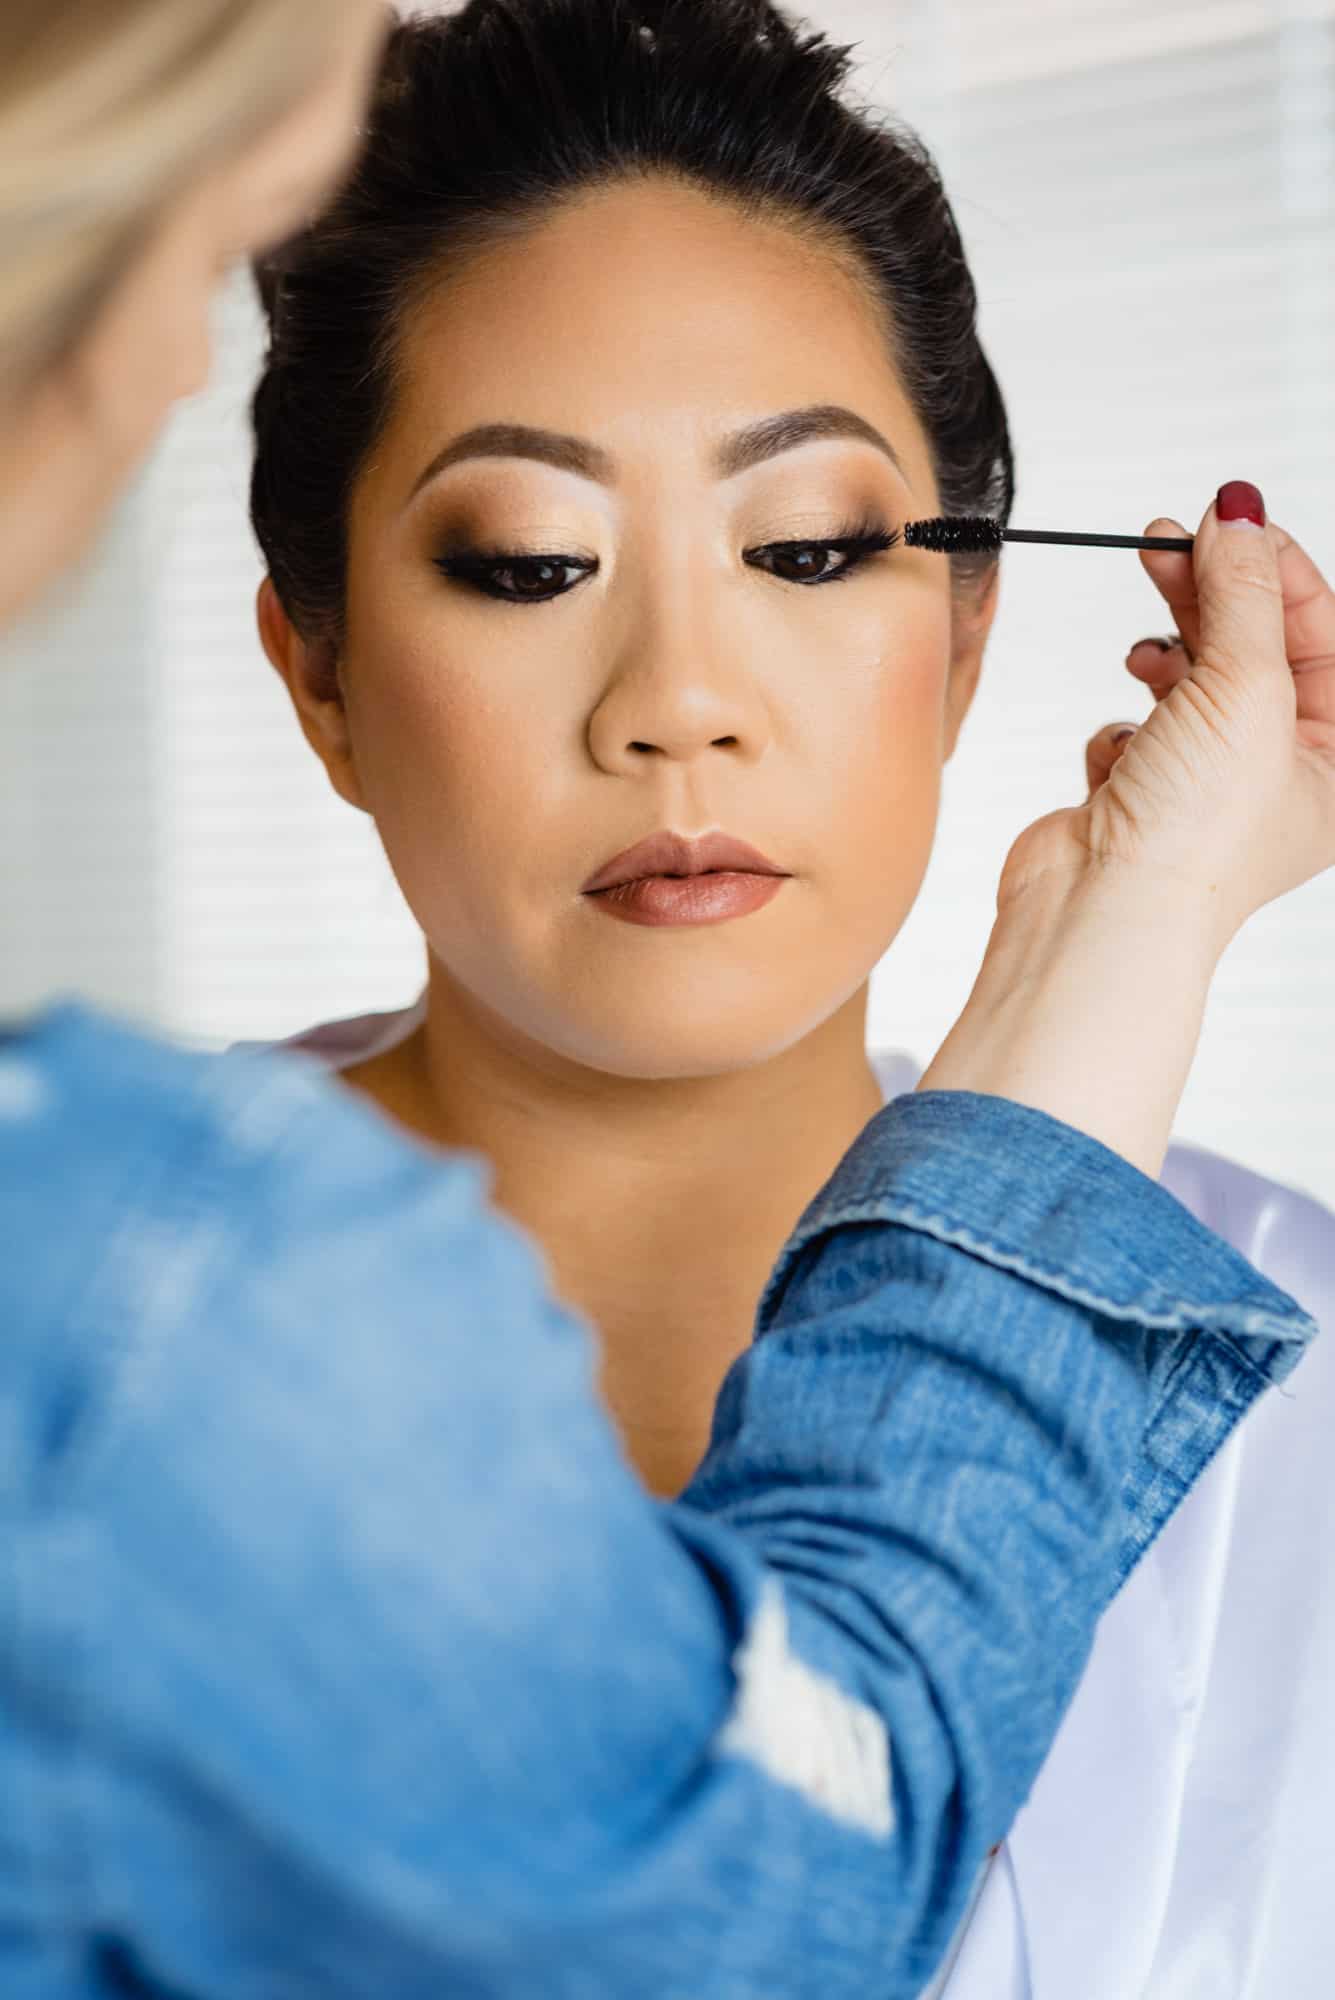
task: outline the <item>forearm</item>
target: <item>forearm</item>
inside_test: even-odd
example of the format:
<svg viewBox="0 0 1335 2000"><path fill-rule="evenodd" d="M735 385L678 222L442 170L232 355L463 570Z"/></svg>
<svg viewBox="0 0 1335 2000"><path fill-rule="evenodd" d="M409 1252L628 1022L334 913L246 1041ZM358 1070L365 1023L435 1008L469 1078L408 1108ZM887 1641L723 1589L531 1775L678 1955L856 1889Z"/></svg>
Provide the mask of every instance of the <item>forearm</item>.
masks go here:
<svg viewBox="0 0 1335 2000"><path fill-rule="evenodd" d="M1151 1177L1157 1179L1199 1038L1209 986L1224 944L1210 912L1174 889L1162 890L1106 872L1040 878L1007 906L994 925L982 967L962 1014L917 1085L918 1091L965 1090L1004 1097L1033 1107L1099 1140Z"/></svg>

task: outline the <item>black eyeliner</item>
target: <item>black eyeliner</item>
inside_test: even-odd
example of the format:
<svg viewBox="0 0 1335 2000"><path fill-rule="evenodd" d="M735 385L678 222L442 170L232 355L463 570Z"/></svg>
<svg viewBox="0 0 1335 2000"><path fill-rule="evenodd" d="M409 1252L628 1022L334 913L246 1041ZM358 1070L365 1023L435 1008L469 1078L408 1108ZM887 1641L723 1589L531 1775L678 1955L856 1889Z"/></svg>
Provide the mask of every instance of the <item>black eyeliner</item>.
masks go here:
<svg viewBox="0 0 1335 2000"><path fill-rule="evenodd" d="M752 559L757 556L777 552L788 554L805 549L823 549L853 558L827 576L810 580L797 586L808 588L837 581L854 573L868 557L887 552L898 545L902 538L900 530L887 528L879 521L868 518L837 533L773 541L757 546L746 554L745 560L753 567L760 567Z"/></svg>
<svg viewBox="0 0 1335 2000"><path fill-rule="evenodd" d="M511 603L544 603L564 595L600 567L597 558L584 558L566 552L483 549L469 546L447 549L431 558L433 565L449 580L462 582L495 601ZM536 564L580 572L573 581L562 584L543 594L528 597L496 587L492 580L495 571L529 564Z"/></svg>
<svg viewBox="0 0 1335 2000"><path fill-rule="evenodd" d="M586 572L597 567L597 561L563 552L470 549L446 550L432 559L435 566L449 573L462 573L530 563L541 563L557 567L578 568Z"/></svg>
<svg viewBox="0 0 1335 2000"><path fill-rule="evenodd" d="M514 603L543 603L564 595L598 569L599 561L562 552L458 547L441 552L432 558L433 566L450 580L461 582L495 601ZM808 588L837 581L850 575L870 557L889 551L901 541L901 530L886 528L880 521L866 518L833 534L767 542L744 552L743 560L751 567L763 567L755 558L770 554L787 554L810 549L825 550L850 559L827 575L803 580L781 579ZM533 596L502 589L493 582L495 571L533 564L579 572L574 580Z"/></svg>

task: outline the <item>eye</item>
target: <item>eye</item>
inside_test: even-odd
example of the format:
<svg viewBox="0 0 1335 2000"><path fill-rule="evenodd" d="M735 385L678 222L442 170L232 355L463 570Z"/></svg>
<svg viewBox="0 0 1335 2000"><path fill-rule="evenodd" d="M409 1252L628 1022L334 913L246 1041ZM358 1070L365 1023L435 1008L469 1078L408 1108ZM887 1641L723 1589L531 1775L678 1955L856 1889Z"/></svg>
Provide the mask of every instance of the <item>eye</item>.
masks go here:
<svg viewBox="0 0 1335 2000"><path fill-rule="evenodd" d="M598 567L597 561L563 554L529 554L505 552L457 551L434 558L435 564L445 576L485 595L512 603L542 603L565 594L587 575L595 573Z"/></svg>
<svg viewBox="0 0 1335 2000"><path fill-rule="evenodd" d="M744 558L748 565L762 569L783 581L804 585L829 583L845 576L871 558L892 548L900 539L898 531L869 526L861 530L820 540L775 542L747 551Z"/></svg>

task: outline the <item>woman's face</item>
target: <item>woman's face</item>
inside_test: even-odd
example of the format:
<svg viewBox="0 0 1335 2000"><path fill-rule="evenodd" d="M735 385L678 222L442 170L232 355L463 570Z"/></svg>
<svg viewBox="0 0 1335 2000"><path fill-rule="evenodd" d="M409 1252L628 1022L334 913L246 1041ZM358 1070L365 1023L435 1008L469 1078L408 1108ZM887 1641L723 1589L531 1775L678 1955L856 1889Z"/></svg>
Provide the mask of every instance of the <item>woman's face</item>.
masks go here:
<svg viewBox="0 0 1335 2000"><path fill-rule="evenodd" d="M537 230L492 248L415 311L401 348L398 400L353 495L341 699L317 698L307 657L266 591L265 638L339 791L373 815L405 897L463 1003L523 1045L624 1077L686 1077L745 1067L782 1052L854 996L903 923L924 876L937 815L940 771L974 687L987 616L954 621L945 560L881 543L907 520L940 511L925 437L898 379L875 310L843 263L797 234L670 183L640 182L582 197ZM583 886L610 858L658 831L729 834L757 849L787 875L763 906L718 921L627 922Z"/></svg>

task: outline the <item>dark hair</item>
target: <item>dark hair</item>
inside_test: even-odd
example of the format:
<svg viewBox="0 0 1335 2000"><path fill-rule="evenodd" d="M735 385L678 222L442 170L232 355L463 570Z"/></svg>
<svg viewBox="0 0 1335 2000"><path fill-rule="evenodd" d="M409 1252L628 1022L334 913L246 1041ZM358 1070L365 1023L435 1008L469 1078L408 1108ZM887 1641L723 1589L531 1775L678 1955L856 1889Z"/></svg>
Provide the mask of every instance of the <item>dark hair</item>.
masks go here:
<svg viewBox="0 0 1335 2000"><path fill-rule="evenodd" d="M272 339L254 402L253 524L283 605L306 637L339 635L344 607L347 504L353 481L391 410L396 340L407 312L449 258L483 246L496 232L535 221L568 194L630 175L660 172L726 195L753 211L781 215L848 248L886 310L900 373L930 443L943 512L1009 516L1014 469L1003 400L976 333L976 296L953 215L931 158L913 134L842 99L852 52L790 21L764 0L471 0L460 14L401 22L391 33L356 175L323 218L256 266ZM958 572L991 568L989 558L952 558Z"/></svg>

